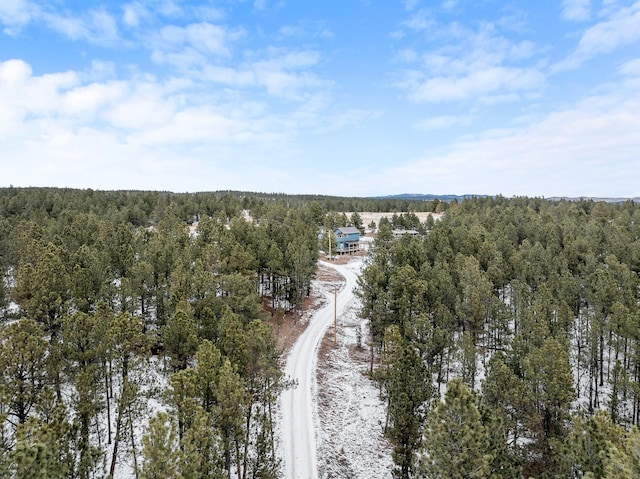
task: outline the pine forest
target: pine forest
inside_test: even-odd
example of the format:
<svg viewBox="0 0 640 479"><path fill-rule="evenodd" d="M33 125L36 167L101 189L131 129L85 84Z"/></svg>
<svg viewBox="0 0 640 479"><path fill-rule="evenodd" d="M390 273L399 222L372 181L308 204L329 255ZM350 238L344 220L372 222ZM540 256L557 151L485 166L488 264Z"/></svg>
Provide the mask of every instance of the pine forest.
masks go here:
<svg viewBox="0 0 640 479"><path fill-rule="evenodd" d="M106 478L125 466L136 479L265 479L283 477L275 412L281 391L296 385L282 373L284 360L273 318L298 317L311 293L318 260L332 242L329 232L340 225L365 229L358 212L388 212L389 216L368 227L377 230L355 290L367 328L361 340L368 356L368 376L375 384L387 416L380 430L391 444L395 478L640 478L640 207L632 201L556 200L521 197L469 197L449 202L236 192L184 193L10 187L0 191L0 478ZM423 210L440 214L421 222L414 213ZM395 237L397 229L412 229L418 234Z"/></svg>

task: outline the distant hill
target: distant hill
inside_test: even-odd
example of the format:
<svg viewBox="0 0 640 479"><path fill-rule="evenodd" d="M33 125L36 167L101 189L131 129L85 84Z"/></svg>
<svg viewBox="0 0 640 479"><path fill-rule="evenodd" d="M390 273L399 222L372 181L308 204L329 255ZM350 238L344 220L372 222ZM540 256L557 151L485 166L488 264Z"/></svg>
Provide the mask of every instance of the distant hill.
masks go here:
<svg viewBox="0 0 640 479"><path fill-rule="evenodd" d="M549 198L549 200L557 201L561 200L574 201L587 200L600 201L610 203L623 203L627 201L632 201L635 203L640 202L640 197L631 197L627 198L621 197L553 197Z"/></svg>
<svg viewBox="0 0 640 479"><path fill-rule="evenodd" d="M469 194L459 195L445 195L423 194L416 194L404 193L406 194L390 195L375 197L377 199L390 199L397 200L420 201L432 201L436 199L441 201L450 202L454 200L461 201L466 198L484 198L492 195ZM545 199L552 201L558 201L562 200L573 201L588 200L597 201L601 201L609 203L623 203L626 201L640 202L640 197L624 198L626 197L591 197L587 196L577 197L558 197L550 197Z"/></svg>
<svg viewBox="0 0 640 479"><path fill-rule="evenodd" d="M465 198L483 197L482 198L489 196L490 195L478 195L474 194L456 195L445 195L423 194L412 194L406 193L404 194L394 195L390 195L378 197L375 199L390 199L397 200L420 201L432 201L436 199L441 201L450 202L454 200L461 201Z"/></svg>

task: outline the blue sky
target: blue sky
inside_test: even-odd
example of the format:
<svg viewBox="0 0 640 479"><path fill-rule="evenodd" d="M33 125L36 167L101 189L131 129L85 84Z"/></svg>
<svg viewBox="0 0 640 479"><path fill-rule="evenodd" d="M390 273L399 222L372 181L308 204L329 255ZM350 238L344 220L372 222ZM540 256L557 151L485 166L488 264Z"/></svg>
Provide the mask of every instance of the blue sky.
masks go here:
<svg viewBox="0 0 640 479"><path fill-rule="evenodd" d="M533 196L640 196L640 0L491 1L293 0L158 1L0 0L0 186L59 186L101 189L141 189L185 191L237 190L366 196L403 193L528 195Z"/></svg>

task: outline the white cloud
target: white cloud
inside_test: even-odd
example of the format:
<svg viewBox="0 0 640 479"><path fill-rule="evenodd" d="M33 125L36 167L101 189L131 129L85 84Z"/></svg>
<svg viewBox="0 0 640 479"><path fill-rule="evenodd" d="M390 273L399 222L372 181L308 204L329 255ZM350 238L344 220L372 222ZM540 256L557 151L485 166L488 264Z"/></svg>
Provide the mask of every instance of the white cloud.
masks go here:
<svg viewBox="0 0 640 479"><path fill-rule="evenodd" d="M14 34L20 31L22 27L30 22L36 7L27 0L3 0L0 3L0 23L4 25L3 32L10 35Z"/></svg>
<svg viewBox="0 0 640 479"><path fill-rule="evenodd" d="M414 49L410 48L406 48L399 51L396 56L398 60L404 63L412 64L417 62L419 58L418 53Z"/></svg>
<svg viewBox="0 0 640 479"><path fill-rule="evenodd" d="M21 60L10 60L0 64L0 104L5 112L8 112L11 117L21 120L29 115L49 115L57 113L63 104L61 93L79 84L79 77L73 72L68 72L48 74L33 78L31 67ZM7 129L0 128L0 138Z"/></svg>
<svg viewBox="0 0 640 479"><path fill-rule="evenodd" d="M241 141L249 139L254 133L248 125L243 123L241 118L235 119L228 116L219 111L214 107L205 105L185 108L175 112L173 116L161 122L154 128L148 128L140 132L133 133L129 137L130 143L148 146L158 146L168 144L174 144L183 146L186 144L221 143Z"/></svg>
<svg viewBox="0 0 640 479"><path fill-rule="evenodd" d="M532 59L537 52L537 46L529 40L516 42L498 34L495 25L488 23L481 24L477 30L471 30L457 23L439 27L430 36L447 40L444 45L427 51L421 55L413 50L401 50L398 57L411 65L411 69L400 73L396 86L406 90L408 98L415 102L445 102L469 100L476 100L485 103L518 99L518 94L537 92L545 86L546 78L543 72L535 66L522 66L523 61Z"/></svg>
<svg viewBox="0 0 640 479"><path fill-rule="evenodd" d="M411 100L418 102L442 102L462 100L481 97L504 91L511 92L528 91L540 89L544 85L545 77L537 69L527 69L503 67L493 67L475 71L466 76L457 78L451 77L437 77L429 79L414 88L410 95Z"/></svg>
<svg viewBox="0 0 640 479"><path fill-rule="evenodd" d="M211 58L231 56L231 45L245 34L239 29L230 29L224 26L216 25L206 22L192 24L182 27L172 25L165 27L151 40L152 54L152 59L158 63L168 63L182 69L187 69L208 63Z"/></svg>
<svg viewBox="0 0 640 479"><path fill-rule="evenodd" d="M442 3L442 7L445 11L450 12L454 10L457 6L458 4L458 0L446 0Z"/></svg>
<svg viewBox="0 0 640 479"><path fill-rule="evenodd" d="M375 110L353 109L349 109L332 117L328 117L323 120L323 125L313 131L315 133L320 134L324 134L344 129L346 127L355 126L360 127L374 119L378 119L382 116L382 112Z"/></svg>
<svg viewBox="0 0 640 479"><path fill-rule="evenodd" d="M429 131L450 128L456 126L468 126L473 122L473 118L468 115L461 116L449 115L443 115L441 116L426 118L415 123L413 127L418 130Z"/></svg>
<svg viewBox="0 0 640 479"><path fill-rule="evenodd" d="M407 11L411 11L413 10L419 5L420 1L421 0L405 0L404 2L405 8Z"/></svg>
<svg viewBox="0 0 640 479"><path fill-rule="evenodd" d="M410 30L419 31L424 31L434 27L436 23L432 15L429 10L425 9L420 9L414 13L404 22L404 26L408 27Z"/></svg>
<svg viewBox="0 0 640 479"><path fill-rule="evenodd" d="M115 78L116 74L116 64L113 62L108 62L96 60L92 60L91 63L90 68L87 72L82 74L83 79L87 81L100 81Z"/></svg>
<svg viewBox="0 0 640 479"><path fill-rule="evenodd" d="M637 1L630 6L618 8L606 18L588 29L582 34L577 47L566 59L554 66L555 72L579 67L582 63L599 54L611 52L623 46L629 45L640 41L640 1Z"/></svg>
<svg viewBox="0 0 640 479"><path fill-rule="evenodd" d="M193 8L193 10L195 17L208 22L219 22L223 20L227 15L225 11L219 8L214 7L209 5L199 5Z"/></svg>
<svg viewBox="0 0 640 479"><path fill-rule="evenodd" d="M50 29L72 40L82 40L95 44L114 44L119 38L119 33L116 18L104 8L93 8L77 14L72 14L67 11L56 10L51 2L40 5L36 2L28 0L1 0L0 5L0 23L4 24L4 34L16 34L26 25L30 23L40 23L45 25ZM133 21L131 9L135 4L129 4L125 9L124 22Z"/></svg>
<svg viewBox="0 0 640 479"><path fill-rule="evenodd" d="M62 97L62 102L61 113L73 116L81 115L87 113L93 116L105 106L122 98L125 93L125 85L121 82L112 82L108 83L93 83L76 87L65 93ZM131 105L132 107L130 114L136 111L133 109L136 105Z"/></svg>
<svg viewBox="0 0 640 479"><path fill-rule="evenodd" d="M85 73L67 72L36 76L29 65L20 59L0 62L0 158L11 161L3 161L3 180L16 185L51 185L100 188L138 188L184 190L245 187L252 181L255 188L266 178L285 178L260 166L259 162L265 155L279 158L284 164L295 147L292 143L296 133L303 125L299 120L312 118L307 110L294 107L275 114L246 94L227 98L211 94L207 87L178 79L162 83L150 77L87 82L81 79L93 76ZM284 64L306 64L305 59L282 59ZM255 177L249 178L245 164L252 164L250 170Z"/></svg>
<svg viewBox="0 0 640 479"><path fill-rule="evenodd" d="M179 3L172 0L161 0L157 6L155 7L159 13L166 17L171 18L181 17L184 13L183 8L179 4Z"/></svg>
<svg viewBox="0 0 640 479"><path fill-rule="evenodd" d="M562 3L562 16L567 20L579 22L590 20L591 15L591 0L564 0Z"/></svg>
<svg viewBox="0 0 640 479"><path fill-rule="evenodd" d="M308 71L318 63L320 56L318 52L311 50L289 51L282 49L268 49L260 54L259 59L237 67L230 67L211 65L204 68L202 74L207 80L222 83L236 88L262 87L271 95L293 101L309 101L311 97L320 94L332 85L310 71Z"/></svg>
<svg viewBox="0 0 640 479"><path fill-rule="evenodd" d="M126 4L122 7L123 15L123 23L129 27L138 27L143 21L151 16L151 14L147 8L141 3L137 1Z"/></svg>
<svg viewBox="0 0 640 479"><path fill-rule="evenodd" d="M542 119L520 128L485 132L472 139L461 140L448 147L426 155L420 160L385 170L373 178L363 178L363 183L369 185L372 191L380 187L387 191L433 191L443 193L484 193L489 194L553 196L558 195L581 196L638 196L640 177L640 138L637 133L640 122L640 74L634 61L622 68L629 76L607 86L607 92L585 98L571 107L546 114Z"/></svg>
<svg viewBox="0 0 640 479"><path fill-rule="evenodd" d="M244 87L257 85L258 81L254 71L250 70L242 70L234 68L214 65L209 65L203 70L203 74L206 80L225 84L236 87Z"/></svg>
<svg viewBox="0 0 640 479"><path fill-rule="evenodd" d="M615 14L608 20L602 22L587 30L580 40L578 52L585 55L590 55L602 52L609 52L620 46L638 41L640 38L640 2L637 2L628 8L623 8Z"/></svg>
<svg viewBox="0 0 640 479"><path fill-rule="evenodd" d="M313 38L330 39L334 37L334 33L327 26L323 21L313 22L304 20L294 24L283 25L278 31L279 36L285 38L289 37L298 38Z"/></svg>
<svg viewBox="0 0 640 479"><path fill-rule="evenodd" d="M278 1L278 2L271 5L268 5L268 1L266 0L254 0L253 4L253 8L258 11L263 11L268 9L266 8L272 7L277 9L281 8L286 4L282 1Z"/></svg>
<svg viewBox="0 0 640 479"><path fill-rule="evenodd" d="M620 72L624 75L640 77L640 58L637 59L633 60L627 62L620 67Z"/></svg>
<svg viewBox="0 0 640 479"><path fill-rule="evenodd" d="M48 26L53 30L73 40L84 40L90 43L103 44L110 44L115 42L119 39L119 34L116 21L114 17L104 9L94 9L87 12L80 16L63 15L49 12L42 13L41 17Z"/></svg>
<svg viewBox="0 0 640 479"><path fill-rule="evenodd" d="M5 86L10 87L21 83L31 75L32 68L22 60L14 59L0 63L0 81L2 81ZM0 89L0 93L4 92Z"/></svg>

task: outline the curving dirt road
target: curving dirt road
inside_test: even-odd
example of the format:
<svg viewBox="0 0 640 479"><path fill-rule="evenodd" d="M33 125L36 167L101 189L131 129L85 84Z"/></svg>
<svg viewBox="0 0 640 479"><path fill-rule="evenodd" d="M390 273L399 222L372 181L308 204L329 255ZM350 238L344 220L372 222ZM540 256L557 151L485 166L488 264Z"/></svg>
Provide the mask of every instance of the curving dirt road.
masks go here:
<svg viewBox="0 0 640 479"><path fill-rule="evenodd" d="M287 359L284 375L298 381L297 387L283 392L280 399L280 405L282 414L281 427L284 467L284 479L318 479L316 435L317 414L315 410L316 401L314 400L316 376L317 352L323 336L334 320L334 302L333 294L328 294L326 305L311 318L309 324L292 349ZM333 268L345 277L346 285L338 292L336 306L338 316L354 298L353 290L356 285L357 275L346 266L322 262L327 266Z"/></svg>

